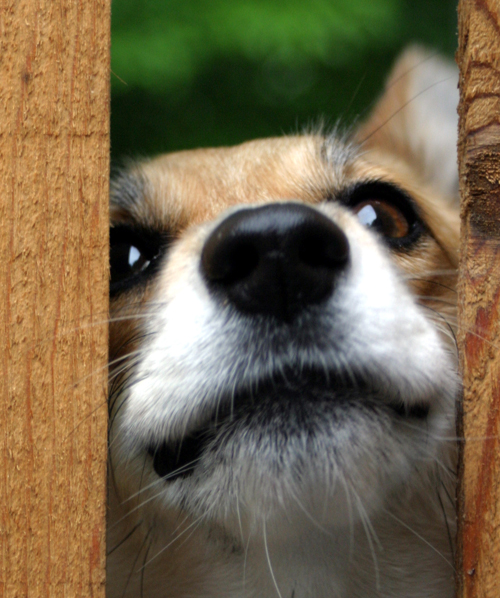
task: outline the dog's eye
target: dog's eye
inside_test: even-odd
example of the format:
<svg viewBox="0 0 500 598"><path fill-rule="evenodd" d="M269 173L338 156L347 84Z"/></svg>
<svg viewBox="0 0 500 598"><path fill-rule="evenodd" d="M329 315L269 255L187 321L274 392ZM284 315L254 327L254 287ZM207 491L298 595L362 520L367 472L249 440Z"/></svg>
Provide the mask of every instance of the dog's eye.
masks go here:
<svg viewBox="0 0 500 598"><path fill-rule="evenodd" d="M125 226L118 226L110 229L110 294L112 295L122 291L147 278L155 269L163 248L161 240L156 232L149 233Z"/></svg>
<svg viewBox="0 0 500 598"><path fill-rule="evenodd" d="M375 199L371 200L365 200L354 206L353 211L357 215L360 222L367 227L374 229L386 237L394 239L400 239L406 237L410 231L410 225L408 221L401 211L393 205L384 201Z"/></svg>
<svg viewBox="0 0 500 598"><path fill-rule="evenodd" d="M417 241L421 234L425 230L425 226L419 215L414 200L396 186L382 181L374 181L360 184L346 193L341 199L359 219L360 223L381 235L391 248L398 249L407 248Z"/></svg>
<svg viewBox="0 0 500 598"><path fill-rule="evenodd" d="M117 282L138 274L145 270L150 265L151 260L143 254L139 248L131 244L125 243L119 243L114 245L110 249L111 277L112 282Z"/></svg>

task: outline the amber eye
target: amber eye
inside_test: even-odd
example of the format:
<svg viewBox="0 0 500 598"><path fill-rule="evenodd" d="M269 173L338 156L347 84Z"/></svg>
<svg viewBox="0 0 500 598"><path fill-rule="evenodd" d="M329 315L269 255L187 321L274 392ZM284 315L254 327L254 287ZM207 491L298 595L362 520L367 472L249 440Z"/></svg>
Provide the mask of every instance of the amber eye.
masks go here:
<svg viewBox="0 0 500 598"><path fill-rule="evenodd" d="M356 215L360 223L381 236L391 249L398 251L410 249L427 229L415 201L411 196L394 184L383 181L368 181L357 184L340 195L339 199L350 211Z"/></svg>
<svg viewBox="0 0 500 598"><path fill-rule="evenodd" d="M410 232L410 224L404 214L395 206L383 200L374 199L362 201L353 207L353 211L357 216L361 224L371 229L374 229L385 237L392 239L401 239L408 236Z"/></svg>

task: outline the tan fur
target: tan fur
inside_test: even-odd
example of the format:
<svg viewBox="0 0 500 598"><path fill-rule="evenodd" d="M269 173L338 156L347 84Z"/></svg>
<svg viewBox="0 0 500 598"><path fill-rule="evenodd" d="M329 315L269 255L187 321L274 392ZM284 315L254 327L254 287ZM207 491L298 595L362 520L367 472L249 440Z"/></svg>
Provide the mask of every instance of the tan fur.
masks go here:
<svg viewBox="0 0 500 598"><path fill-rule="evenodd" d="M339 176L317 160L324 140L319 136L293 136L253 141L235 147L214 149L202 149L161 156L136 167L146 182L145 200L135 212L117 215L116 207L111 206L112 219L121 223L159 224L179 236L190 227L216 219L224 210L234 206L294 200L314 205L324 201L325 196L333 195L338 188L358 180L377 179L393 182L405 190L419 202L434 237L427 246L420 249L420 255L407 260L403 254L396 258L409 278L421 280L415 286L416 292L425 298L433 297L433 305L442 298L454 302L453 292L445 286L456 286L455 273L443 278L443 270L455 270L458 258L459 216L455 206L447 204L446 197L437 199L435 190L423 181L419 164L408 163L384 148L367 149L348 166ZM390 98L390 106L380 105L375 113L378 123L380 112L391 114L393 98ZM120 344L124 333L123 325L120 325ZM121 300L115 310L119 313Z"/></svg>
<svg viewBox="0 0 500 598"><path fill-rule="evenodd" d="M118 296L112 303L111 356L118 360L141 348L141 336L152 302L174 291L178 272L186 268L193 256L200 252L203 241L199 227L217 220L226 210L243 205L261 205L292 200L317 207L356 181L381 180L395 184L417 202L430 233L415 251L394 253L391 259L420 304L429 308L429 319L435 321L450 351L454 352L454 343L445 335L454 325L456 302L455 292L459 225L454 186L439 181L439 165L432 164L416 136L412 100L415 94L425 93L415 76L429 57L414 48L400 61L389 79L387 91L367 122L356 131L354 146L347 149L341 159L325 156L325 138L323 134L277 138L253 141L232 148L204 149L170 154L132 166L130 170L143 184L143 200L134 207L125 209L118 202L111 205L112 223L150 226L167 230L173 238L182 241L175 249L169 265L169 272L133 292ZM167 549L168 538L154 550L160 553L147 571L144 596L177 598L239 596L240 575L217 567L224 557L224 549L198 556L202 548L195 517L177 515L180 539ZM139 595L141 584L141 568L147 559L147 529L112 553L108 572L110 597ZM116 545L143 520L140 497L127 499L127 481L115 484L112 479L110 547ZM387 520L378 533L387 546L380 565L397 558L398 546L389 546L394 523ZM446 533L429 528L420 531L441 553L449 550ZM423 598L424 593L398 593L402 584L396 579L386 587L395 587L390 596ZM419 530L418 518L428 509L411 498L406 508L413 508L418 519L410 524ZM118 361L114 371L114 384L127 381L131 371L121 372L122 362ZM259 569L252 573L249 556L247 576L260 576ZM361 590L352 590L339 598L361 595ZM413 563L408 562L406 575L411 580ZM163 509L159 499L151 504ZM451 597L451 591L441 595Z"/></svg>

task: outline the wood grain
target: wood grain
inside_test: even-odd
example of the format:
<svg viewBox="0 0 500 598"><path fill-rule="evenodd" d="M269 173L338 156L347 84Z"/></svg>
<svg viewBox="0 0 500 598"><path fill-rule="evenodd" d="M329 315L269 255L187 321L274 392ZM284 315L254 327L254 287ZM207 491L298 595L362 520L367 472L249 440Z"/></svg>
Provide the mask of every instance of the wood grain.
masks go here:
<svg viewBox="0 0 500 598"><path fill-rule="evenodd" d="M464 437L460 460L458 557L457 562L457 593L459 598L496 598L500 591L500 329L499 321L500 283L500 5L498 0L461 0L459 7L459 49L456 57L460 68L459 147L459 164L462 205L462 230L459 296L459 340L464 381L463 418L459 424L459 435Z"/></svg>
<svg viewBox="0 0 500 598"><path fill-rule="evenodd" d="M72 597L104 595L105 546L104 542L106 449L106 363L107 359L108 263L109 80L110 0L3 0L0 4L0 380L0 596Z"/></svg>

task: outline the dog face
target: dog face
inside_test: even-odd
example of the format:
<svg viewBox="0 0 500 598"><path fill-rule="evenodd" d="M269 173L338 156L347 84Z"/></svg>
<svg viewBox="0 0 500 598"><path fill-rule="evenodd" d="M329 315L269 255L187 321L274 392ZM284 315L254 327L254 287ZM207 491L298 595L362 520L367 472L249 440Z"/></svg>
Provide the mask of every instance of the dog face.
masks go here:
<svg viewBox="0 0 500 598"><path fill-rule="evenodd" d="M451 443L458 383L450 322L454 322L458 224L453 198L456 189L454 91L449 66L411 50L397 65L387 92L366 124L350 136L316 134L255 141L231 148L182 152L133 165L115 179L112 187L111 270L111 503L109 595L194 596L305 596L452 596L448 521L454 508L445 494L452 494L454 453ZM430 85L429 94L419 103L409 101Z"/></svg>

